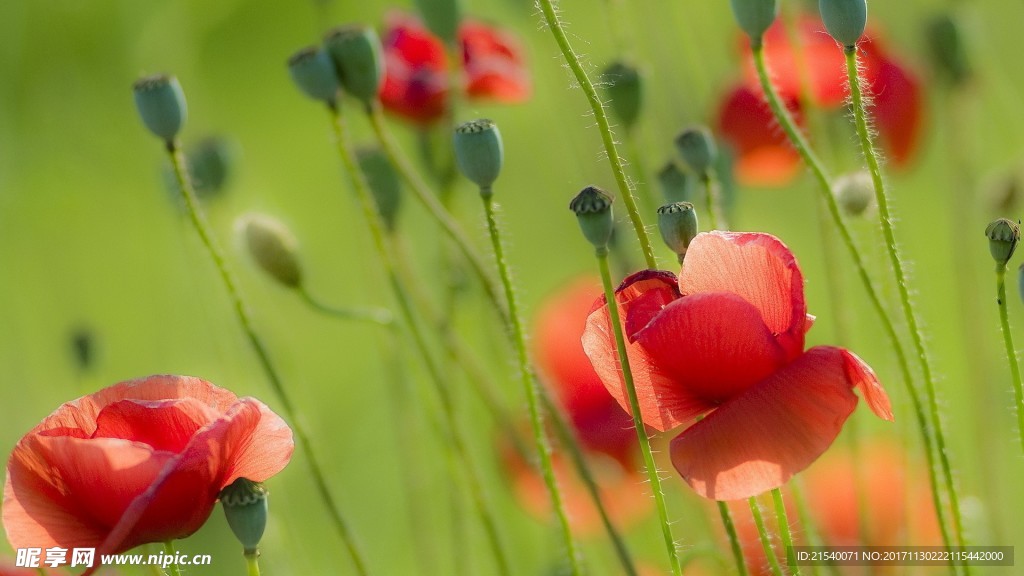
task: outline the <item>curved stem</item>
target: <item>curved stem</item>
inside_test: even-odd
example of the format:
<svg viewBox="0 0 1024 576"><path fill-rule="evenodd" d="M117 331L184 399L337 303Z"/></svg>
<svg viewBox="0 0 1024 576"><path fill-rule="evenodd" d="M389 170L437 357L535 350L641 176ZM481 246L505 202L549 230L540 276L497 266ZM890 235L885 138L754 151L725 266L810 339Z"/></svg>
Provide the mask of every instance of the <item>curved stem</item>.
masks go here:
<svg viewBox="0 0 1024 576"><path fill-rule="evenodd" d="M570 44L551 0L538 0L538 4L562 54L589 103L602 138L603 145L618 187L619 195L625 204L648 268L656 269L656 262L650 239L641 217L620 157L617 151L614 136L607 115L600 97Z"/></svg>
<svg viewBox="0 0 1024 576"><path fill-rule="evenodd" d="M732 553L740 576L746 576L748 574L742 550L732 517L726 502L722 501L716 501L723 525L729 539Z"/></svg>
<svg viewBox="0 0 1024 576"><path fill-rule="evenodd" d="M301 285L297 290L303 300L312 308L322 313L339 319L365 321L385 327L394 326L394 318L392 312L386 308L364 307L337 307L325 304L311 294L305 286Z"/></svg>
<svg viewBox="0 0 1024 576"><path fill-rule="evenodd" d="M1005 265L999 265L996 270L997 278L997 301L999 308L1002 333L1004 340L1008 360L1012 376L1016 403L1019 430L1022 446L1024 450L1024 385L1022 385L1021 373L1015 348L1013 342L1008 317L1006 300L1005 279L1006 269Z"/></svg>
<svg viewBox="0 0 1024 576"><path fill-rule="evenodd" d="M709 220L711 230L722 230L726 228L724 221L721 214L721 209L714 180L710 174L704 174L701 178L704 187L705 205L706 210Z"/></svg>
<svg viewBox="0 0 1024 576"><path fill-rule="evenodd" d="M651 487L654 496L665 543L674 575L680 576L682 571L669 520L660 478L643 421L628 356L617 304L608 264L607 249L599 249L597 255L604 292L617 349L621 369L630 404L630 409Z"/></svg>
<svg viewBox="0 0 1024 576"><path fill-rule="evenodd" d="M948 493L952 515L954 533L958 544L961 548L965 545L959 501L951 471L930 362L924 341L910 297L902 260L899 254L888 204L888 200L877 156L868 127L857 63L857 50L855 45L844 49L856 128L863 152L873 181L880 224L895 278L903 312L922 371L937 451ZM965 564L964 572L970 574L970 566Z"/></svg>
<svg viewBox="0 0 1024 576"><path fill-rule="evenodd" d="M247 567L247 576L261 576L261 573L258 561L258 554L246 554L245 556Z"/></svg>
<svg viewBox="0 0 1024 576"><path fill-rule="evenodd" d="M177 555L173 545L173 540L169 540L164 542L164 549L166 556L174 557ZM180 567L174 562L169 563L170 572L171 576L181 576Z"/></svg>
<svg viewBox="0 0 1024 576"><path fill-rule="evenodd" d="M305 453L316 488L358 574L366 576L368 572L364 558L351 529L341 513L327 484L326 477L313 449L313 444L270 357L266 347L254 328L248 310L226 261L215 241L190 182L184 156L175 143L169 142L167 146L181 196L185 203L190 218L220 275L242 328L258 358L259 362L289 421L299 445L299 450Z"/></svg>
<svg viewBox="0 0 1024 576"><path fill-rule="evenodd" d="M772 496L776 513L779 530L786 553L787 564L789 567L793 576L800 576L800 569L796 562L796 554L793 548L793 541L789 525L788 518L782 493L779 488L772 489Z"/></svg>
<svg viewBox="0 0 1024 576"><path fill-rule="evenodd" d="M553 509L558 519L569 558L571 570L574 575L582 574L579 555L571 530L561 493L554 472L551 455L551 448L544 430L540 409L539 394L536 383L533 378L526 347L523 327L519 317L517 299L513 288L495 215L491 191L481 189L480 193L483 203L488 230L496 262L508 307L521 381L527 397L530 419L542 472L549 494Z"/></svg>
<svg viewBox="0 0 1024 576"><path fill-rule="evenodd" d="M760 506L755 497L749 497L748 502L758 533L761 544L774 576L783 576L782 570L777 558L765 525L760 508Z"/></svg>
<svg viewBox="0 0 1024 576"><path fill-rule="evenodd" d="M918 425L924 444L933 504L945 545L950 548L952 543L949 533L938 480L930 427L918 392L913 382L908 360L891 318L884 306L850 231L842 216L828 175L822 163L797 127L793 117L783 105L768 75L763 46L754 46L753 51L755 66L762 89L771 110L790 141L814 176L823 200L826 204L830 216L849 254L871 304L881 322L896 355L905 387L911 400Z"/></svg>

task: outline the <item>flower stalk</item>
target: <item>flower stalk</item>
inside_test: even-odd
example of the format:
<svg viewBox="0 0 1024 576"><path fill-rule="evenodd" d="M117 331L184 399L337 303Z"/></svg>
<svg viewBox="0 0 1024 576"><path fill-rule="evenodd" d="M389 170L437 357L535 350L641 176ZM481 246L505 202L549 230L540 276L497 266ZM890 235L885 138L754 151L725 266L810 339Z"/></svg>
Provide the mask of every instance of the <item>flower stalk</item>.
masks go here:
<svg viewBox="0 0 1024 576"><path fill-rule="evenodd" d="M748 499L749 507L755 523L763 550L768 561L773 575L776 576L783 576L783 572L777 558L766 527L759 504L755 496Z"/></svg>

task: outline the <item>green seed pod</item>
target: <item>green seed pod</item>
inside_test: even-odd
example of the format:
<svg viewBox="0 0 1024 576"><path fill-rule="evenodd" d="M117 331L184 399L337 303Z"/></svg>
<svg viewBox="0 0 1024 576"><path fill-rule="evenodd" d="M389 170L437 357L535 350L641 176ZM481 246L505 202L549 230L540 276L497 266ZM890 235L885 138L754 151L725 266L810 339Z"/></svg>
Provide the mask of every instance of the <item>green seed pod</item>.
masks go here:
<svg viewBox="0 0 1024 576"><path fill-rule="evenodd" d="M288 287L295 288L301 285L303 277L297 254L298 244L287 228L277 220L267 216L258 214L251 214L240 217L238 226L243 236L247 249L259 266L276 280Z"/></svg>
<svg viewBox="0 0 1024 576"><path fill-rule="evenodd" d="M643 97L643 78L638 69L630 64L621 61L617 61L608 66L602 73L601 80L604 86L604 90L610 102L611 111L614 115L625 127L627 131L632 129L640 115Z"/></svg>
<svg viewBox="0 0 1024 576"><path fill-rule="evenodd" d="M985 233L989 241L990 252L999 267L1006 266L1013 254L1020 239L1020 230L1019 225L1008 219L1003 218L994 221L987 226Z"/></svg>
<svg viewBox="0 0 1024 576"><path fill-rule="evenodd" d="M458 38L457 34L462 12L462 0L415 0L415 5L430 31L450 46L456 45Z"/></svg>
<svg viewBox="0 0 1024 576"><path fill-rule="evenodd" d="M133 85L134 100L139 114L145 126L155 135L167 142L172 142L179 132L187 118L187 105L182 89L176 77L167 75L152 75L137 80Z"/></svg>
<svg viewBox="0 0 1024 576"><path fill-rule="evenodd" d="M866 0L819 0L819 10L823 21L828 32L834 39L845 47L853 47L862 36L866 27L867 11Z"/></svg>
<svg viewBox="0 0 1024 576"><path fill-rule="evenodd" d="M488 119L479 119L462 124L455 129L454 142L454 150L458 166L463 175L478 185L483 195L487 196L491 195L491 187L499 175L503 162L503 146L500 133L495 123Z"/></svg>
<svg viewBox="0 0 1024 576"><path fill-rule="evenodd" d="M739 26L750 38L753 47L757 48L761 46L764 33L777 18L779 9L777 0L730 0L732 10Z"/></svg>
<svg viewBox="0 0 1024 576"><path fill-rule="evenodd" d="M222 137L212 136L204 139L186 152L191 178L196 194L200 197L206 197L214 195L222 190L230 178L237 155L237 150L234 143Z"/></svg>
<svg viewBox="0 0 1024 576"><path fill-rule="evenodd" d="M613 198L602 190L593 185L582 190L570 203L569 207L576 215L581 229L585 237L599 252L606 250L614 229L614 222L612 210Z"/></svg>
<svg viewBox="0 0 1024 576"><path fill-rule="evenodd" d="M705 126L687 128L676 138L675 143L677 150L682 158L691 169L702 178L706 178L717 159L717 146L709 130Z"/></svg>
<svg viewBox="0 0 1024 576"><path fill-rule="evenodd" d="M388 230L392 232L395 230L396 222L401 205L402 196L399 176L385 154L379 148L362 148L357 151L357 160L365 176L373 194L380 213Z"/></svg>
<svg viewBox="0 0 1024 576"><path fill-rule="evenodd" d="M288 63L289 72L292 79L302 92L311 98L333 105L336 101L340 84L331 58L322 50L314 45L299 50L289 58Z"/></svg>
<svg viewBox="0 0 1024 576"><path fill-rule="evenodd" d="M971 76L971 68L961 29L957 21L949 14L944 13L936 16L928 23L927 32L927 37L930 53L934 68L949 82L954 85L961 84Z"/></svg>
<svg viewBox="0 0 1024 576"><path fill-rule="evenodd" d="M694 195L694 190L695 180L688 174L679 168L675 161L669 161L657 174L658 181L663 195L666 202L670 203L681 202L692 202Z"/></svg>
<svg viewBox="0 0 1024 576"><path fill-rule="evenodd" d="M219 496L229 527L243 546L245 555L249 556L257 554L259 544L265 530L268 514L267 491L262 484L243 478L239 478L223 489Z"/></svg>
<svg viewBox="0 0 1024 576"><path fill-rule="evenodd" d="M697 215L693 205L688 202L678 202L661 206L657 211L659 229L663 240L670 249L677 254L680 264L682 262L689 244L698 233L698 224Z"/></svg>
<svg viewBox="0 0 1024 576"><path fill-rule="evenodd" d="M326 35L324 45L334 63L339 78L345 90L368 106L377 99L383 81L384 73L381 42L377 34L372 28L361 25L348 25L335 28Z"/></svg>
<svg viewBox="0 0 1024 576"><path fill-rule="evenodd" d="M873 203L875 198L873 182L869 173L865 171L858 171L842 175L836 179L833 185L837 202L847 215L854 216L861 216Z"/></svg>

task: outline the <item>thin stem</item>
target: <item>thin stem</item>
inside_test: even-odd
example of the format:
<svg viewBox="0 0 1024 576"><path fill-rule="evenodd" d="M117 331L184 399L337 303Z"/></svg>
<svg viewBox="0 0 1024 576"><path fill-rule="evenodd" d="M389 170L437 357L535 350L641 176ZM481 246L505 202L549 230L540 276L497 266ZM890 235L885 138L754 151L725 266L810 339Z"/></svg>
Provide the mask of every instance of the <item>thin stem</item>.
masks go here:
<svg viewBox="0 0 1024 576"><path fill-rule="evenodd" d="M656 262L650 239L640 214L621 160L616 148L615 138L610 125L606 111L600 97L577 56L570 44L551 0L537 0L546 22L554 37L566 62L584 93L589 103L602 138L604 149L617 184L620 196L625 204L648 268L656 269Z"/></svg>
<svg viewBox="0 0 1024 576"><path fill-rule="evenodd" d="M483 201L484 210L495 259L508 307L521 381L527 397L530 419L542 472L552 505L559 522L573 575L583 574L576 543L573 538L561 493L554 472L551 456L551 448L544 430L540 409L539 394L536 383L533 378L525 342L524 330L519 316L517 300L506 261L494 209L492 191L481 189L480 194Z"/></svg>
<svg viewBox="0 0 1024 576"><path fill-rule="evenodd" d="M173 545L173 540L168 540L164 542L164 550L166 555L173 558L177 555ZM169 566L171 576L181 576L180 569L176 562L171 562Z"/></svg>
<svg viewBox="0 0 1024 576"><path fill-rule="evenodd" d="M793 541L789 525L788 518L782 493L779 488L772 489L772 496L776 513L777 521L779 530L786 553L787 564L789 567L793 576L800 576L800 569L796 562L796 555L793 545Z"/></svg>
<svg viewBox="0 0 1024 576"><path fill-rule="evenodd" d="M299 445L299 450L306 455L315 486L337 532L343 543L358 574L366 576L368 572L365 561L354 534L340 511L327 484L326 477L313 449L313 444L276 369L271 360L267 348L255 330L247 307L224 257L215 241L189 180L184 156L175 143L169 142L167 146L180 192L187 208L190 218L220 275L241 326L258 358L259 362L289 421Z"/></svg>
<svg viewBox="0 0 1024 576"><path fill-rule="evenodd" d="M632 168L633 175L635 179L634 186L647 214L650 215L655 214L659 205L655 197L655 193L650 181L636 129L636 127L624 129L623 139L628 153L628 161Z"/></svg>
<svg viewBox="0 0 1024 576"><path fill-rule="evenodd" d="M247 576L261 576L261 573L258 561L258 554L246 554L245 556L247 567Z"/></svg>
<svg viewBox="0 0 1024 576"><path fill-rule="evenodd" d="M729 539L732 553L740 576L747 576L747 570L742 550L736 529L728 507L727 503L723 501L717 501L720 516L725 530Z"/></svg>
<svg viewBox="0 0 1024 576"><path fill-rule="evenodd" d="M633 418L634 424L657 509L665 543L674 575L680 576L682 572L678 554L672 532L660 479L644 424L629 361L617 304L608 264L607 249L598 249L597 255L604 291L616 344L620 364Z"/></svg>
<svg viewBox="0 0 1024 576"><path fill-rule="evenodd" d="M391 311L385 308L367 307L338 307L325 304L311 294L305 286L301 285L297 290L305 303L319 312L339 319L364 321L386 327L394 325L394 317Z"/></svg>
<svg viewBox="0 0 1024 576"><path fill-rule="evenodd" d="M711 230L720 230L725 229L724 219L722 217L717 191L714 180L710 174L704 174L701 178L704 189L705 204L706 210L709 220Z"/></svg>
<svg viewBox="0 0 1024 576"><path fill-rule="evenodd" d="M796 505L798 516L807 536L808 543L813 546L824 546L825 544L822 539L820 528L812 518L806 499L804 497L801 477L797 476L791 480L789 486L791 494ZM835 576L840 576L838 568L832 564L828 564L829 573ZM810 565L810 573L816 576L820 573L818 565Z"/></svg>
<svg viewBox="0 0 1024 576"><path fill-rule="evenodd" d="M749 497L748 502L758 533L765 555L775 576L783 576L782 570L777 558L769 536L767 532L758 501L755 497Z"/></svg>
<svg viewBox="0 0 1024 576"><path fill-rule="evenodd" d="M1008 317L1006 300L1005 279L1006 269L1005 265L999 265L996 270L997 278L997 301L1000 313L1001 328L1013 381L1016 402L1019 431L1022 446L1024 450L1024 385L1022 385L1021 373L1018 362L1016 351L1013 342Z"/></svg>
<svg viewBox="0 0 1024 576"><path fill-rule="evenodd" d="M506 553L498 534L497 522L487 502L479 475L474 467L467 447L462 436L458 433L457 422L450 393L446 387L446 378L433 356L422 329L416 320L409 292L398 274L394 249L384 231L385 226L373 198L364 174L361 170L349 143L343 118L337 106L329 106L337 149L345 171L351 176L354 190L368 226L380 260L383 265L398 305L400 316L410 333L438 394L443 413L444 431L460 465L464 470L471 495L483 525L500 574L507 576L511 574Z"/></svg>
<svg viewBox="0 0 1024 576"><path fill-rule="evenodd" d="M848 227L842 216L828 175L823 165L798 128L788 109L783 106L776 90L770 81L762 45L758 43L752 50L759 80L769 106L790 141L814 176L819 185L819 190L834 224L852 260L872 306L880 320L896 355L904 384L912 403L915 415L924 444L933 504L944 543L948 548L952 543L949 533L938 480L931 433L926 415L918 392L912 379L909 363L891 317L885 308Z"/></svg>
<svg viewBox="0 0 1024 576"><path fill-rule="evenodd" d="M856 128L864 156L867 162L874 186L880 224L898 289L901 305L922 372L931 420L934 431L936 446L952 510L953 527L957 542L961 549L965 545L958 494L952 476L930 362L924 341L910 297L902 260L899 254L888 204L888 200L877 156L868 126L858 70L856 45L844 49ZM965 573L970 574L970 566L965 564L963 568Z"/></svg>

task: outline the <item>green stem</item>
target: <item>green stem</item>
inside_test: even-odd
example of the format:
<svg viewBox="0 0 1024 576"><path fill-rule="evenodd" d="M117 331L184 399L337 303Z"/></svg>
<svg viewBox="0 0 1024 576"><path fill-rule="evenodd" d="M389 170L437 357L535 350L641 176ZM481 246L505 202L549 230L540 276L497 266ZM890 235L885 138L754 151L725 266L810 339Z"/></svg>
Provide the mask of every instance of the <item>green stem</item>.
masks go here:
<svg viewBox="0 0 1024 576"><path fill-rule="evenodd" d="M653 269L657 267L651 242L638 209L621 160L616 148L615 139L602 101L593 84L572 48L553 5L553 0L538 0L538 4L562 54L589 103L600 133L606 154L616 181L620 196L626 206L630 220L637 236L648 268Z"/></svg>
<svg viewBox="0 0 1024 576"><path fill-rule="evenodd" d="M951 540L942 502L930 428L918 391L914 385L908 360L892 319L885 308L848 227L842 216L828 175L822 163L797 127L793 117L783 105L769 77L762 44L756 43L753 49L754 61L760 83L770 108L792 144L814 176L819 185L819 190L834 224L852 260L872 306L880 320L896 355L904 384L912 403L917 423L923 439L928 468L933 505L945 546L951 547Z"/></svg>
<svg viewBox="0 0 1024 576"><path fill-rule="evenodd" d="M721 209L719 203L718 196L714 180L710 174L704 174L701 178L704 187L705 205L706 210L709 220L711 230L720 230L725 229L723 218L721 216Z"/></svg>
<svg viewBox="0 0 1024 576"><path fill-rule="evenodd" d="M657 509L665 543L674 575L678 576L682 574L678 553L672 533L660 478L643 421L621 325L618 307L611 278L606 248L601 248L596 252L606 301L608 308L621 368L633 418L634 424Z"/></svg>
<svg viewBox="0 0 1024 576"><path fill-rule="evenodd" d="M813 519L809 510L809 507L803 494L802 479L798 476L792 479L789 485L790 492L796 505L798 516L803 527L809 544L813 546L824 546L825 544L822 539L820 528ZM834 565L829 564L828 567L830 573L834 576L840 576L838 568ZM810 573L816 576L820 573L818 565L810 565Z"/></svg>
<svg viewBox="0 0 1024 576"><path fill-rule="evenodd" d="M874 186L880 224L895 278L902 308L924 379L926 396L935 437L936 447L950 502L954 533L958 544L961 548L965 545L958 494L953 481L930 362L924 341L910 297L902 260L898 251L883 178L868 126L858 70L856 45L844 49L856 128L862 150L868 165ZM964 564L964 573L970 574L970 567Z"/></svg>
<svg viewBox="0 0 1024 576"><path fill-rule="evenodd" d="M725 530L729 539L732 553L740 576L747 576L747 570L741 546L730 511L726 502L722 501L716 501L720 516Z"/></svg>
<svg viewBox="0 0 1024 576"><path fill-rule="evenodd" d="M164 551L167 556L176 557L176 552L174 548L172 540L168 540L164 542ZM170 576L181 576L180 568L176 563L172 562L169 564L170 570Z"/></svg>
<svg viewBox="0 0 1024 576"><path fill-rule="evenodd" d="M319 312L339 319L364 321L386 327L394 325L394 318L392 312L386 308L363 307L338 307L327 305L312 295L304 285L297 289L304 302Z"/></svg>
<svg viewBox="0 0 1024 576"><path fill-rule="evenodd" d="M1008 317L1006 300L1005 279L1006 269L1005 265L999 265L996 270L997 278L997 301L999 308L1002 333L1013 381L1017 410L1018 423L1022 446L1024 450L1024 386L1022 380L1016 352L1013 342Z"/></svg>
<svg viewBox="0 0 1024 576"><path fill-rule="evenodd" d="M365 177L359 166L348 140L343 118L337 106L329 106L337 149L345 171L351 176L354 190L368 226L376 249L387 276L398 305L400 315L410 334L434 385L442 406L444 431L459 463L465 472L471 495L483 525L500 574L507 576L511 574L506 553L499 537L496 520L487 502L479 475L472 463L468 448L458 431L457 420L449 391L446 387L447 380L432 354L426 338L415 317L409 292L398 274L394 249L384 231L385 227Z"/></svg>
<svg viewBox="0 0 1024 576"><path fill-rule="evenodd" d="M279 375L270 358L267 348L255 330L248 310L226 261L215 240L189 180L184 155L174 142L168 142L167 147L181 194L192 222L220 275L242 328L254 351L265 374L283 409L298 442L300 451L305 453L316 488L336 530L343 543L358 574L366 576L368 572L364 558L351 529L341 513L328 486L325 475L313 449L313 444Z"/></svg>
<svg viewBox="0 0 1024 576"><path fill-rule="evenodd" d="M782 493L779 488L772 489L772 496L776 513L779 530L786 553L787 564L789 567L793 576L800 576L800 569L796 562L796 554L793 546L793 542L787 514Z"/></svg>
<svg viewBox="0 0 1024 576"><path fill-rule="evenodd" d="M261 576L261 573L258 561L258 554L246 554L245 556L247 567L247 576Z"/></svg>
<svg viewBox="0 0 1024 576"><path fill-rule="evenodd" d="M525 342L524 330L519 316L517 300L506 261L494 209L492 193L490 189L481 189L480 193L483 203L488 230L501 283L503 287L512 326L512 336L514 341L521 381L527 398L532 430L540 460L541 470L548 490L552 505L558 519L569 558L571 570L574 575L582 574L579 553L571 532L568 518L554 472L551 456L551 448L544 430L540 409L539 394L536 383L533 378Z"/></svg>
<svg viewBox="0 0 1024 576"><path fill-rule="evenodd" d="M655 214L659 205L655 197L655 192L650 180L635 127L624 130L623 139L629 155L628 160L631 166L635 183L634 187L649 216Z"/></svg>
<svg viewBox="0 0 1024 576"><path fill-rule="evenodd" d="M758 501L755 497L749 497L748 502L758 533L761 544L772 571L775 576L783 576L782 570L777 558L769 536L767 532Z"/></svg>

